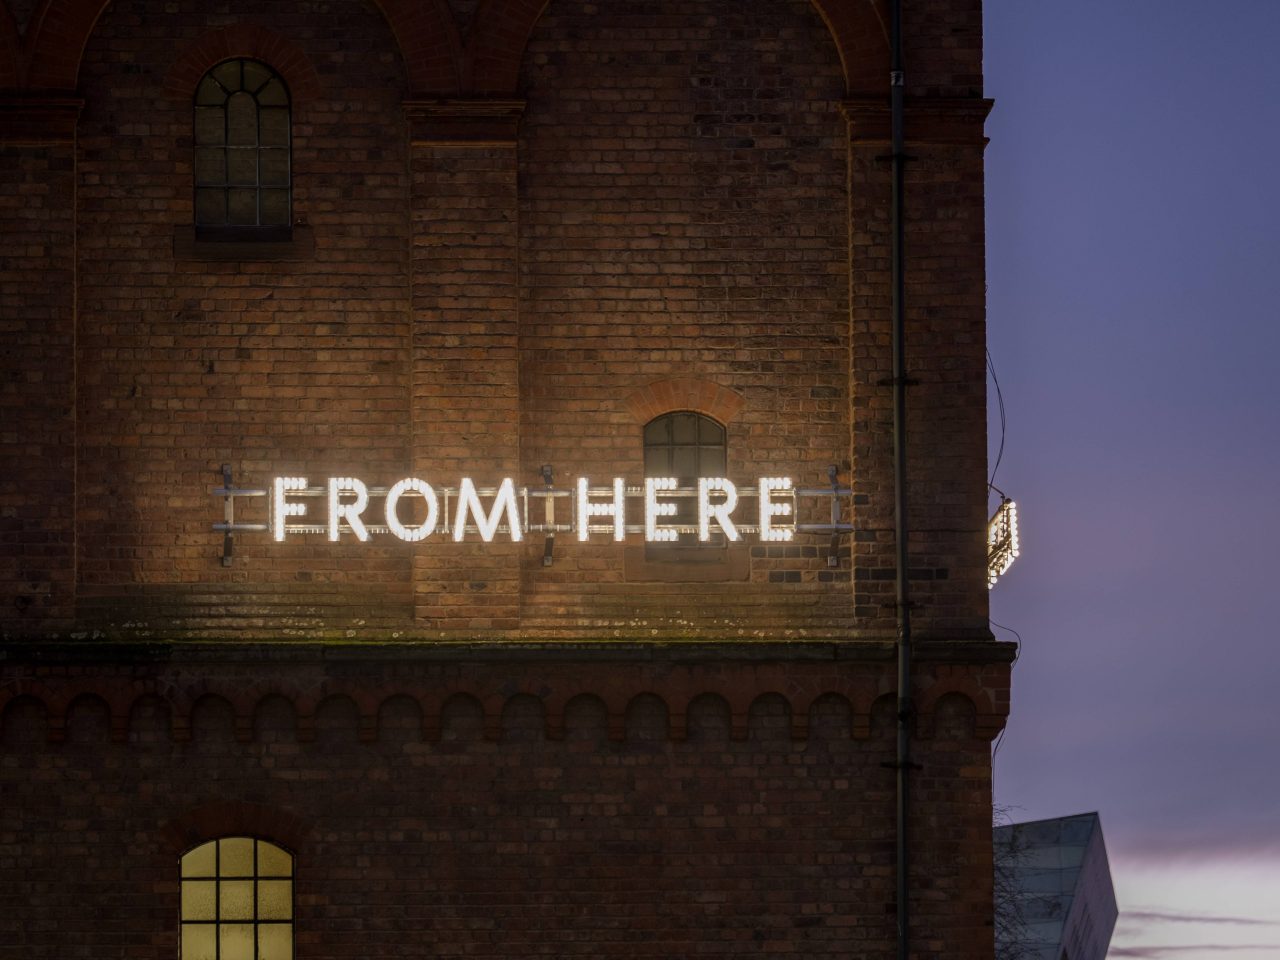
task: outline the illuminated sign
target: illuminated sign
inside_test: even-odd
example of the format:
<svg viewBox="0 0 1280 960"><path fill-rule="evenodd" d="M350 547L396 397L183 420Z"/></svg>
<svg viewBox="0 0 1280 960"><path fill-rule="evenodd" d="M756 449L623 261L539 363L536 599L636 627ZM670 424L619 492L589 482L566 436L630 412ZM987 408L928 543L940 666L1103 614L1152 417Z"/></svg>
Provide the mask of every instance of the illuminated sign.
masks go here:
<svg viewBox="0 0 1280 960"><path fill-rule="evenodd" d="M347 534L366 542L372 533L387 533L405 542L419 542L439 531L459 543L472 531L487 544L501 533L518 543L527 532L575 532L579 541L587 541L593 533L608 533L619 542L630 532L643 532L646 542L675 542L681 533L696 533L699 540L708 543L716 530L730 542L741 540L743 532L757 532L763 541L790 541L795 534L795 490L789 477L762 477L752 489L740 491L728 478L701 478L696 488L685 488L673 477L646 477L643 487L628 487L622 478L613 478L611 487L591 488L588 477L578 478L574 491L516 489L512 478L504 478L497 487L480 488L469 478L462 478L457 486L438 488L419 478L404 478L387 489L371 488L356 477L334 477L315 487L306 477L276 476L270 489L270 529L276 542L296 534L323 533L335 543ZM529 523L529 498L550 498L547 524ZM408 525L403 519L402 505L410 494L422 501L426 516ZM555 497L571 497L573 522L563 527L554 522ZM627 507L629 499L642 499L643 524L627 525ZM680 499L696 500L696 521L678 522ZM754 517L733 518L741 499L756 499ZM315 513L303 500L323 497L326 505ZM375 498L384 501L380 512L370 508ZM257 529L257 525L236 525L241 529ZM236 491L241 495L254 495L259 491Z"/></svg>
<svg viewBox="0 0 1280 960"><path fill-rule="evenodd" d="M579 477L569 489L551 484L551 467L543 467L544 487L517 487L511 478L504 478L495 486L479 486L470 478L461 478L455 486L439 486L419 477L406 477L387 487L374 487L353 476L329 477L317 484L306 476L277 476L266 489L237 487L232 483L230 466L223 465L223 486L213 492L224 499L223 522L212 526L224 534L224 563L230 563L232 534L268 531L277 543L298 535L322 535L332 542L354 539L362 543L383 534L410 544L435 538L461 542L473 536L488 544L498 538L520 543L528 534L542 534L549 542L558 534L572 534L580 543L604 537L619 543L632 533L651 543L676 542L684 535L703 541L737 542L752 534L763 542L789 542L799 533L829 533L833 539L831 560L835 559L835 538L852 530L852 524L841 520L841 503L852 491L838 483L836 467L828 468L829 487L799 488L786 476L764 477L742 487L725 477L703 477L690 487L673 477L647 477L641 485L628 485L622 477L613 477L607 486L592 486L589 477ZM830 522L812 523L799 521L798 502L805 498L824 498L830 501ZM267 522L246 522L235 510L239 498L265 498Z"/></svg>

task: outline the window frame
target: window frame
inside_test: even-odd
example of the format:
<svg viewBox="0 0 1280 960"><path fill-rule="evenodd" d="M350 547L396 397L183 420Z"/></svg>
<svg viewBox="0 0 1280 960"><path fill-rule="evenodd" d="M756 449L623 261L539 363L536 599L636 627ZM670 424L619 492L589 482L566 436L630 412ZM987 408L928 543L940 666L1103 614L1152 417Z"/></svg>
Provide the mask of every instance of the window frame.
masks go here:
<svg viewBox="0 0 1280 960"><path fill-rule="evenodd" d="M293 852L273 841L249 835L228 835L208 840L185 851L179 859L179 960L291 960L294 955L294 928L296 916L296 864ZM287 917L259 916L263 903L262 883L279 884L288 882ZM251 917L224 914L224 886L231 884L241 887L250 882ZM223 869L224 845L247 841L253 846L249 873L236 872L234 862ZM287 946L287 956L281 957L275 944L270 954L263 958L262 927L288 929L283 941ZM223 950L231 927L252 927L252 950L246 953L244 949ZM287 861L287 872L262 872L261 853L265 847L278 863L281 856ZM207 916L209 891L201 888L211 884L213 889L212 917ZM212 929L212 937L196 937L193 931L199 928ZM213 854L212 874L205 867L210 846ZM212 953L207 947L211 939Z"/></svg>
<svg viewBox="0 0 1280 960"><path fill-rule="evenodd" d="M293 97L283 76L271 65L254 57L232 57L217 62L202 75L192 96L192 165L193 229L195 241L269 243L287 242L293 239L293 176L292 127ZM249 97L253 103L254 130L252 143L233 143L233 101L240 96ZM253 222L233 214L233 194L253 194ZM284 209L283 216L264 215L264 200L270 193L283 194ZM253 183L238 179L232 169L252 150ZM275 134L264 144L263 112L284 113L283 125L275 121ZM210 216L203 207L220 193L221 216ZM274 174L264 174L264 160L274 155L283 172ZM232 90L226 75L227 65L237 65L238 85ZM265 73L265 78L253 83L248 76L250 66ZM217 124L215 114L221 114L221 133L208 140L204 139ZM270 99L283 98L283 102L263 102L263 96L274 84L277 91ZM223 96L220 103L212 102L209 94L220 90ZM283 126L283 143L276 142Z"/></svg>

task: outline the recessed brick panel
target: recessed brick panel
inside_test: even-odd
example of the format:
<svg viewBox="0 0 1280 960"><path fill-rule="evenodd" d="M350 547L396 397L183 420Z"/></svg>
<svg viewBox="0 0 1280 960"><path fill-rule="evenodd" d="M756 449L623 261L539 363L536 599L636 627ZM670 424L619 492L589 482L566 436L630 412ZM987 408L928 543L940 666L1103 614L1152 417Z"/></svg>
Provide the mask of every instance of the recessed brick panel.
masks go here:
<svg viewBox="0 0 1280 960"><path fill-rule="evenodd" d="M319 484L332 475L402 475L409 453L408 219L402 73L388 29L376 11L357 3L338 3L317 14L283 2L256 7L261 30L224 31L214 15L147 3L107 9L89 44L80 77L88 97L79 132L78 497L80 608L83 619L161 631L175 623L251 630L272 623L349 625L409 615L410 554L388 538L365 547L330 545L320 537L275 546L265 536L237 543L237 567L221 567L221 536L209 529L221 506L211 495L225 462L239 485L266 485L275 474L303 475ZM179 100L159 85L174 74L175 58L210 35L227 40L241 35L286 37L289 57L273 66L305 95L295 100L292 122L293 214L314 236L314 250L303 260L280 262L175 256L175 231L192 224L192 93ZM259 499L245 519L266 519ZM232 44L230 54L255 53Z"/></svg>
<svg viewBox="0 0 1280 960"><path fill-rule="evenodd" d="M707 407L668 384L696 379L741 397L741 408L728 426L729 475L745 484L762 475L790 474L800 484L826 483L827 466L848 461L849 412L848 215L841 71L837 50L808 2L727 2L689 5L608 7L560 0L540 17L524 55L520 86L528 101L520 136L522 409L525 464L552 463L561 477L642 476L642 444L634 397L656 383L646 414ZM533 626L546 627L566 608L578 626L626 632L688 630L832 629L852 615L846 563L844 584L818 581L828 543L822 558L754 559L748 582L646 586L627 582L621 554L609 544L571 545L558 552L554 567L528 569L524 615ZM780 566L800 575L785 590L765 586Z"/></svg>
<svg viewBox="0 0 1280 960"><path fill-rule="evenodd" d="M72 620L75 573L75 208L74 147L69 143L34 147L0 146L0 218L5 254L0 260L0 458L4 465L0 470L0 630L39 630L41 624L69 624Z"/></svg>

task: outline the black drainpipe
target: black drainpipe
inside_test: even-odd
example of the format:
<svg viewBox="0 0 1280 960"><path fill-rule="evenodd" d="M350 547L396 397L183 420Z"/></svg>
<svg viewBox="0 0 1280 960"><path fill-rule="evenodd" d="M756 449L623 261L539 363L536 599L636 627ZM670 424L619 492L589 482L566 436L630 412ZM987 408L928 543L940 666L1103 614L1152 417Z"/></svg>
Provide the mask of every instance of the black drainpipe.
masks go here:
<svg viewBox="0 0 1280 960"><path fill-rule="evenodd" d="M890 0L892 184L892 250L891 254L894 454L894 501L896 556L897 670L896 833L896 907L898 960L909 959L909 918L908 802L909 794L911 699L911 644L907 504L907 460L906 401L904 247L904 102L905 84L902 47L901 0Z"/></svg>

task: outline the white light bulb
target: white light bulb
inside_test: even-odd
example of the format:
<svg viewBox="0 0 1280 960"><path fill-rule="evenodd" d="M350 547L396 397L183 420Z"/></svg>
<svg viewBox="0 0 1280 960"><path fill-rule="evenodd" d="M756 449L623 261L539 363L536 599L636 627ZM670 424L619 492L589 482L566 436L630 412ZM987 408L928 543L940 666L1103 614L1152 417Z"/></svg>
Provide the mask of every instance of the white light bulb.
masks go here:
<svg viewBox="0 0 1280 960"><path fill-rule="evenodd" d="M659 501L658 496L660 492L678 489L678 479L669 477L646 477L645 482L645 539L650 542L666 542L675 541L678 537L677 532L668 526L658 524L659 518L675 516L677 512L676 503L669 501Z"/></svg>
<svg viewBox="0 0 1280 960"><path fill-rule="evenodd" d="M467 515L471 512L483 541L487 543L492 541L505 512L512 542L522 541L522 527L517 508L513 479L505 477L499 487L489 514L485 515L473 482L470 478L462 478L458 490L458 502L453 530L453 538L457 543L463 540L467 523Z"/></svg>
<svg viewBox="0 0 1280 960"><path fill-rule="evenodd" d="M386 523L391 532L401 540L409 542L418 542L429 536L434 532L439 516L439 505L437 496L430 484L416 478L406 478L397 482L387 493L385 504ZM416 493L424 498L427 508L427 518L419 525L412 527L405 526L399 519L397 510L400 498L410 492Z"/></svg>
<svg viewBox="0 0 1280 960"><path fill-rule="evenodd" d="M1020 554L1017 508L1013 500L1004 500L991 521L988 530L988 588L993 588L999 578L1009 569Z"/></svg>
<svg viewBox="0 0 1280 960"><path fill-rule="evenodd" d="M341 523L344 519L352 531L361 542L368 541L369 535L360 515L368 504L368 489L361 480L350 477L330 478L328 486L328 540L335 541L339 540ZM353 493L355 497L353 501L343 502L340 495L344 493Z"/></svg>
<svg viewBox="0 0 1280 960"><path fill-rule="evenodd" d="M699 531L699 541L706 542L710 540L710 521L714 518L731 542L739 540L739 534L730 517L738 502L738 496L735 485L725 478L705 478L699 478L698 499ZM711 501L712 492L722 493L725 498L714 505Z"/></svg>
<svg viewBox="0 0 1280 960"><path fill-rule="evenodd" d="M767 542L790 541L794 538L794 520L787 526L774 526L774 517L792 517L794 513L791 496L786 500L774 500L774 491L792 492L792 482L790 477L767 477L759 479L758 486L759 532L760 539Z"/></svg>
<svg viewBox="0 0 1280 960"><path fill-rule="evenodd" d="M285 539L287 518L293 516L303 516L307 513L305 505L300 503L288 503L285 498L287 493L306 489L308 482L306 477L275 477L273 484L273 491L271 516L274 539L279 542Z"/></svg>
<svg viewBox="0 0 1280 960"><path fill-rule="evenodd" d="M613 493L612 502L594 503L589 500L589 479L581 476L577 481L577 494L576 527L579 541L588 541L590 521L591 517L608 516L613 518L614 541L625 541L625 486L623 478L614 478L612 483Z"/></svg>

